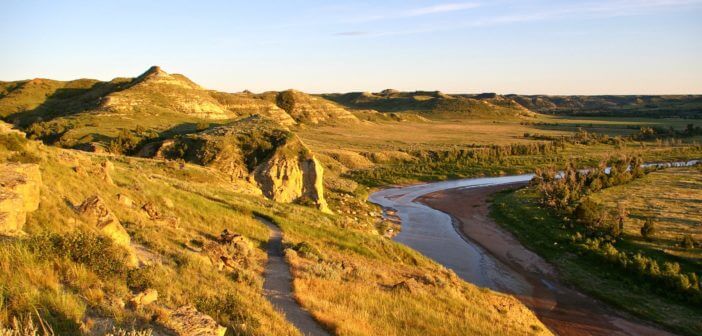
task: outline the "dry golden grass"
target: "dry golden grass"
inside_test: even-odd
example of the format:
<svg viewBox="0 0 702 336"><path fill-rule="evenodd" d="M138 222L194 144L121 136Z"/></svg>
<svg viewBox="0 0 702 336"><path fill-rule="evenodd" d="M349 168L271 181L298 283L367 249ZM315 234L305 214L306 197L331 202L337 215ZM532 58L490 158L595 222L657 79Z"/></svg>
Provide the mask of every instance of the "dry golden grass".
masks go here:
<svg viewBox="0 0 702 336"><path fill-rule="evenodd" d="M7 239L0 242L0 320L7 324L15 316L26 313L35 307L58 334L77 334L82 329L105 318L126 329L158 328L167 316L163 311L191 303L223 324L241 335L296 335L300 334L262 296L262 287L268 229L252 217L252 212L271 217L281 226L288 246L304 241L318 248L323 256L321 260L301 255L289 256L294 268L296 294L301 303L338 335L486 334L499 335L549 334L536 317L515 299L470 285L417 253L378 235L365 211L355 215L325 215L316 210L296 205L275 203L264 199L245 183L229 181L213 170L188 164L77 152L41 146L38 152L44 182L39 210L29 214L25 239ZM88 264L76 262L60 255L39 256L28 241L43 233L96 232L95 228L71 208L91 195L99 195L125 226L134 243L142 247L153 264L136 271L137 284L158 290L159 297L155 304L134 310L120 306L134 293L135 281L123 274L101 275ZM225 229L245 235L254 245L252 259L234 272L218 272L205 256L186 247L193 240L207 241ZM166 215L179 218L178 226L151 220L138 207L150 201ZM419 279L418 291L392 290L392 286L410 278ZM116 166L110 174L113 184L103 177L101 164L108 159ZM119 203L116 194L123 194L134 200L135 208Z"/></svg>
<svg viewBox="0 0 702 336"><path fill-rule="evenodd" d="M680 241L684 235L689 234L698 242L702 242L702 167L687 167L685 168L670 168L655 172L628 184L606 189L593 195L594 199L612 209L616 209L618 203L624 204L630 213L630 219L625 226L625 234L633 241L643 247L664 251L665 253L690 259L702 264L702 248L690 249L685 249L680 246ZM651 241L647 241L641 237L640 230L646 218L651 218L654 222L658 232Z"/></svg>

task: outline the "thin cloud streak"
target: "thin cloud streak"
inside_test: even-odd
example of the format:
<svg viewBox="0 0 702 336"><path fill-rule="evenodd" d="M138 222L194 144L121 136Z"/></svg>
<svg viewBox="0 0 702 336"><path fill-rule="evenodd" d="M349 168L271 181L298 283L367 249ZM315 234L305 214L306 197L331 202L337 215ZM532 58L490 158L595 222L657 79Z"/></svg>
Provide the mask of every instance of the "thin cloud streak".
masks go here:
<svg viewBox="0 0 702 336"><path fill-rule="evenodd" d="M398 31L372 32L365 32L364 37L377 37L407 35L430 33L480 27L544 21L565 19L572 18L587 19L643 15L647 14L655 10L672 9L693 6L702 4L702 0L625 0L621 1L608 1L604 3L597 3L593 2L538 12L534 9L530 9L529 12L495 16L456 24L436 27L411 29Z"/></svg>
<svg viewBox="0 0 702 336"><path fill-rule="evenodd" d="M448 13L468 10L480 7L481 3L471 2L463 2L459 3L447 3L401 11L392 13L372 15L352 19L348 22L357 22L355 23L387 20L401 19L418 17L436 14Z"/></svg>

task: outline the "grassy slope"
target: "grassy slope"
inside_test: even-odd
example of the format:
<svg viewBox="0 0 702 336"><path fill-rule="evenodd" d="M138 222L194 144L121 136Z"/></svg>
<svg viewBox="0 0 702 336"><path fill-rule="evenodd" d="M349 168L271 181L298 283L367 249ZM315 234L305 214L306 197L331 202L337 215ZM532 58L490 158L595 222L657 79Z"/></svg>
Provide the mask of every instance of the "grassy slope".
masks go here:
<svg viewBox="0 0 702 336"><path fill-rule="evenodd" d="M683 235L688 234L692 235L698 243L702 241L702 167L691 167L689 168L670 168L655 172L627 184L606 189L592 195L592 199L610 209L616 209L618 203L623 203L629 212L630 219L625 227L625 233L628 242L638 249L659 251L672 256L683 258L689 262L693 262L698 270L702 270L702 248L690 249L684 249L679 245ZM651 218L656 224L658 234L650 241L643 240L640 234L640 230L646 218Z"/></svg>
<svg viewBox="0 0 702 336"><path fill-rule="evenodd" d="M523 244L537 253L556 266L564 280L592 295L642 317L656 322L678 332L693 335L702 333L702 324L699 320L702 309L669 299L657 293L655 288L648 287L639 280L597 260L578 255L579 250L570 245L571 235L565 228L564 222L539 205L537 193L532 189L528 188L512 192L505 192L496 195L493 203L492 214L498 223L516 235ZM627 248L622 245L617 248Z"/></svg>
<svg viewBox="0 0 702 336"><path fill-rule="evenodd" d="M76 204L92 194L100 195L125 225L134 242L144 246L163 261L138 272L140 281L159 291L157 305L134 311L120 308L116 302L129 298L129 281L124 274L103 276L86 263L77 263L56 254L41 258L29 248L29 240L5 240L0 243L0 318L6 319L12 314L30 311L35 306L62 335L76 333L81 320L89 316L95 321L103 317L113 317L121 324L143 326L163 307L175 307L188 303L194 304L223 324L244 335L283 335L296 333L261 295L262 273L265 257L266 228L251 217L253 211L270 217L283 228L287 245L304 241L319 249L322 259L290 252L289 257L294 266L296 294L301 303L331 329L342 335L383 334L388 335L461 334L547 334L541 323L514 298L481 289L461 281L454 275L413 251L368 231L349 224L346 217L323 215L315 210L295 205L277 204L246 193L246 186L229 183L215 171L200 167L150 160L89 154L41 146L39 150L44 183L40 209L30 214L25 230L33 237L48 232L93 232L93 228L72 211L68 204ZM242 233L255 245L252 261L233 273L218 272L203 255L185 249L187 241L219 235L223 228ZM178 227L150 221L139 210L120 205L115 196L118 192L127 195L139 205L148 200L164 211L181 219ZM115 165L112 186L100 177L100 164L109 158ZM391 286L412 276L420 283L413 291L391 290ZM175 205L168 209L167 198Z"/></svg>

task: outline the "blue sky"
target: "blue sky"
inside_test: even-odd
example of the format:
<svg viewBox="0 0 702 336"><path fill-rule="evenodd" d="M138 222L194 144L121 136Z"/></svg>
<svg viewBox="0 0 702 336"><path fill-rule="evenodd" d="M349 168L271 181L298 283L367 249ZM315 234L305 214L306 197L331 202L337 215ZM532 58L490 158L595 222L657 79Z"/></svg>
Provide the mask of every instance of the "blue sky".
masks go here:
<svg viewBox="0 0 702 336"><path fill-rule="evenodd" d="M14 80L38 77L64 79L85 77L106 80L120 76L136 76L152 65L160 65L166 71L184 74L207 88L233 92L248 89L256 92L294 88L310 92L376 91L388 88L407 90L440 90L446 92L484 92L542 94L635 94L702 93L702 0L625 0L555 1L549 0L395 1L62 1L3 0L0 12L0 80Z"/></svg>

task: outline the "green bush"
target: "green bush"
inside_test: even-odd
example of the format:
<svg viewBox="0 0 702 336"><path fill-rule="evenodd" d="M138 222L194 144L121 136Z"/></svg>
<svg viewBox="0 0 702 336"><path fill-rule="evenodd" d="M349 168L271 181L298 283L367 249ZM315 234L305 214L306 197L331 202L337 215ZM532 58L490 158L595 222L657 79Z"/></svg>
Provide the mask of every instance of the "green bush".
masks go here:
<svg viewBox="0 0 702 336"><path fill-rule="evenodd" d="M27 142L25 138L15 134L0 134L0 150L15 151L20 151L24 149Z"/></svg>
<svg viewBox="0 0 702 336"><path fill-rule="evenodd" d="M694 239L690 234L685 234L687 235L684 235L681 241L681 246L686 249L692 249L696 247L698 245L697 244Z"/></svg>
<svg viewBox="0 0 702 336"><path fill-rule="evenodd" d="M647 218L644 224L640 230L641 235L647 240L651 240L655 235L657 231L657 229L655 224L651 218Z"/></svg>
<svg viewBox="0 0 702 336"><path fill-rule="evenodd" d="M321 252L315 246L303 241L299 243L291 248L303 257L308 259L319 260L323 260L324 258Z"/></svg>
<svg viewBox="0 0 702 336"><path fill-rule="evenodd" d="M80 231L76 231L68 234L57 234L53 233L38 235L30 238L29 243L30 248L42 259L49 259L57 257L64 257L77 263L83 264L89 269L93 271L101 277L109 277L120 276L124 274L128 271L127 263L129 256L128 252L122 248L114 244L110 238L88 232Z"/></svg>

